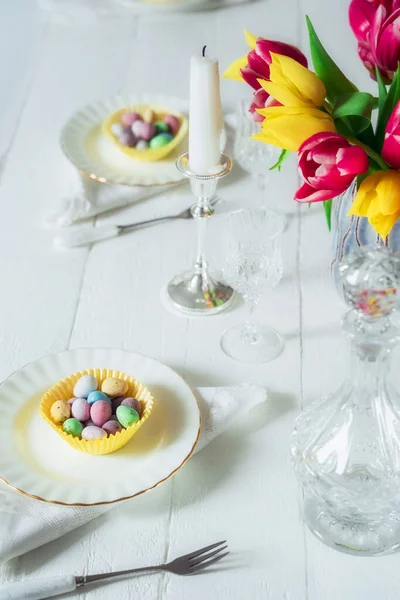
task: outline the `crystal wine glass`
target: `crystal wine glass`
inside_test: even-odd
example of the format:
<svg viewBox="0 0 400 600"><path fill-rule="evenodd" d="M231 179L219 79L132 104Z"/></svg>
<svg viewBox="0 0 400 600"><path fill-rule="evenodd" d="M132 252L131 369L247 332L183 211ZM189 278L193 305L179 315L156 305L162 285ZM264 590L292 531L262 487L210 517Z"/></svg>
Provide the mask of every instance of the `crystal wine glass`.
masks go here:
<svg viewBox="0 0 400 600"><path fill-rule="evenodd" d="M256 183L259 194L258 202L264 199L264 193L269 174L269 169L278 161L279 150L275 147L250 138L261 130L261 124L253 121L252 115L249 111L249 101L242 101L238 106L236 116L236 131L234 149L234 155L236 160L241 167L252 176Z"/></svg>
<svg viewBox="0 0 400 600"><path fill-rule="evenodd" d="M256 363L267 362L277 357L283 349L283 342L281 336L269 326L256 324L252 322L253 311L265 289L275 287L279 282L282 276L282 265L281 242L283 226L283 220L279 215L263 207L257 207L249 209L243 209L235 212L228 216L226 221L228 249L224 267L225 277L229 284L238 292L242 294L249 307L249 319L243 324L235 326L225 332L221 339L221 348L229 356L241 362Z"/></svg>

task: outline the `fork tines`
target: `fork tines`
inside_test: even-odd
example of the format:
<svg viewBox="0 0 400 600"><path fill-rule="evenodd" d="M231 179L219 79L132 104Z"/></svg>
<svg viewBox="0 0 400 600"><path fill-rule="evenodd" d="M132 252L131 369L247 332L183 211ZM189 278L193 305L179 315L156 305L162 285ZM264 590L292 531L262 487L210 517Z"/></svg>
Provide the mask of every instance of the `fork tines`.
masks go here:
<svg viewBox="0 0 400 600"><path fill-rule="evenodd" d="M210 545L190 554L186 557L189 561L189 572L194 573L204 569L216 563L229 554L229 551L224 552L228 548L226 540Z"/></svg>

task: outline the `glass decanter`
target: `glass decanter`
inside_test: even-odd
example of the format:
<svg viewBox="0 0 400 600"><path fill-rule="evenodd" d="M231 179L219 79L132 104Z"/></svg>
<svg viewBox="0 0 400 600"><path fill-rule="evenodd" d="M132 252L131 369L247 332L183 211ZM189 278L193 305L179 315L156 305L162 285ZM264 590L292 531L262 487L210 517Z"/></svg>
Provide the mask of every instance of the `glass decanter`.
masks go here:
<svg viewBox="0 0 400 600"><path fill-rule="evenodd" d="M343 332L350 340L351 356L349 377L335 394L312 404L303 411L296 421L292 442L292 457L295 470L304 491L304 518L310 529L321 541L343 552L369 556L391 553L400 548L400 396L387 379L391 351L400 339L400 330L394 321L400 277L400 256L382 247L364 247L351 254L340 268L346 302L350 308L343 320Z"/></svg>

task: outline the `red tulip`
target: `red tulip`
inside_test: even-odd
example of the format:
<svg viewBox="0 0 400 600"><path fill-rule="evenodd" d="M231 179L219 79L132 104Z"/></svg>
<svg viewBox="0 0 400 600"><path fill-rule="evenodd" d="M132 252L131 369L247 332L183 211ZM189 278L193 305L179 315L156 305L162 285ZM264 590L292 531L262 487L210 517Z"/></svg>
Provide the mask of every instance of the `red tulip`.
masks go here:
<svg viewBox="0 0 400 600"><path fill-rule="evenodd" d="M315 134L303 143L298 152L298 162L299 170L304 182L295 195L295 199L299 202L314 202L323 201L333 198L342 193L350 186L356 175L366 172L369 166L368 157L365 151L360 146L352 146L345 138L338 134L324 132Z"/></svg>
<svg viewBox="0 0 400 600"><path fill-rule="evenodd" d="M382 152L382 156L387 163L396 170L400 170L400 102L398 102L389 119L386 129L384 142Z"/></svg>
<svg viewBox="0 0 400 600"><path fill-rule="evenodd" d="M358 40L358 51L361 59L373 78L375 79L375 68L378 67L386 83L392 80L400 58L400 0L352 0L349 10L350 24Z"/></svg>
<svg viewBox="0 0 400 600"><path fill-rule="evenodd" d="M257 109L280 105L277 101L272 98L262 87L253 94L254 100L250 106L249 111L252 114L254 122L260 122L264 121L265 117L257 112Z"/></svg>
<svg viewBox="0 0 400 600"><path fill-rule="evenodd" d="M271 53L279 54L291 57L307 68L307 60L303 53L295 47L286 43L258 38L256 42L255 50L251 50L247 56L248 63L241 71L243 79L258 92L260 85L257 79L262 79L269 80L270 71L269 66L272 62Z"/></svg>

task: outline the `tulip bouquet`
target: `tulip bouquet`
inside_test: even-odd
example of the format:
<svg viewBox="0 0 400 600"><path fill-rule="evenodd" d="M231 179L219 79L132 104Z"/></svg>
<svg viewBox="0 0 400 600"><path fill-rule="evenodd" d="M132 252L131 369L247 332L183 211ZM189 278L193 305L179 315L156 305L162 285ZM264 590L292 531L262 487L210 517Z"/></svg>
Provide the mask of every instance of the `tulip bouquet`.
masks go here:
<svg viewBox="0 0 400 600"><path fill-rule="evenodd" d="M330 229L332 200L350 188L355 180L357 192L349 214L367 218L371 226L384 240L400 215L400 0L352 0L349 11L350 23L358 41L358 52L364 64L377 84L378 92L377 97L357 89L327 53L307 17L307 21L314 72L308 69L307 59L301 51L291 45L261 38L245 32L250 51L231 65L223 76L246 82L254 89L253 101L249 109L255 121L260 122L260 132L253 137L259 141L280 147L282 151L279 160L273 168L279 167L290 151L297 152L299 169L302 184L295 195L295 200L302 203L322 202Z"/></svg>

